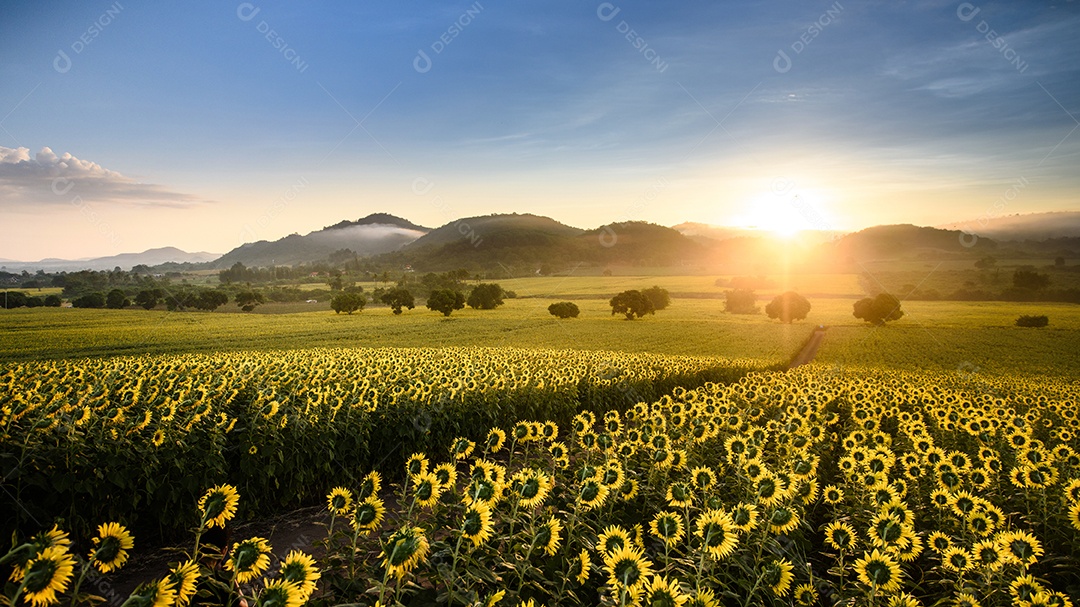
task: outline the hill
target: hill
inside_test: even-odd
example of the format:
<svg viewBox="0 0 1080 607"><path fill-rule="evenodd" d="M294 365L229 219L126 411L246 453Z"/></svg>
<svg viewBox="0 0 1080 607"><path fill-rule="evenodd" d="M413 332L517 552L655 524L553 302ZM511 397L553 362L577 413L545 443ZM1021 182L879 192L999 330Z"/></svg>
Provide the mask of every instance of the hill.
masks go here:
<svg viewBox="0 0 1080 607"><path fill-rule="evenodd" d="M1080 236L1080 211L1065 211L1041 213L1019 214L985 217L974 220L946 225L942 228L962 230L1001 241L1040 241Z"/></svg>
<svg viewBox="0 0 1080 607"><path fill-rule="evenodd" d="M250 267L266 267L272 265L293 265L324 260L336 251L347 249L360 256L372 256L396 250L426 235L428 229L398 217L383 213L376 213L354 221L343 221L305 235L293 234L278 240L247 243L225 254L214 262L216 268L227 268L238 262Z"/></svg>
<svg viewBox="0 0 1080 607"><path fill-rule="evenodd" d="M822 245L836 260L854 260L913 259L969 256L973 253L983 253L996 248L998 243L988 238L974 238L959 230L948 230L904 224L871 227L845 236L830 244Z"/></svg>
<svg viewBox="0 0 1080 607"><path fill-rule="evenodd" d="M126 271L137 265L156 266L168 263L205 263L218 258L219 254L203 252L189 253L175 247L163 247L146 250L140 253L128 253L96 258L77 260L70 260L50 258L34 262L25 262L4 260L0 261L0 269L10 272L15 272L44 270L46 272L69 272L85 270L111 270L118 267Z"/></svg>

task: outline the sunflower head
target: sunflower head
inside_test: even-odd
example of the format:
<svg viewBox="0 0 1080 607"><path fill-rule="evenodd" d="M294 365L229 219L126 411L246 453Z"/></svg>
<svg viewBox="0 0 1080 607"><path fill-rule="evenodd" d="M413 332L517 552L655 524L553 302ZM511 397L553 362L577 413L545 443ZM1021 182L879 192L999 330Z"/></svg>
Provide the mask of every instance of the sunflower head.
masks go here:
<svg viewBox="0 0 1080 607"><path fill-rule="evenodd" d="M381 499L374 495L372 495L359 502L356 506L352 513L351 524L356 531L367 533L378 529L382 522L385 512L385 507Z"/></svg>
<svg viewBox="0 0 1080 607"><path fill-rule="evenodd" d="M278 579L267 583L257 602L257 607L299 607L305 602L305 598L299 582Z"/></svg>
<svg viewBox="0 0 1080 607"><path fill-rule="evenodd" d="M792 581L794 577L793 573L794 567L792 563L786 559L780 559L771 561L762 566L760 573L763 584L770 588L773 594L778 597L784 597L790 589Z"/></svg>
<svg viewBox="0 0 1080 607"><path fill-rule="evenodd" d="M373 471L366 475L357 488L356 497L357 500L364 500L371 496L378 495L381 488L381 476L377 471Z"/></svg>
<svg viewBox="0 0 1080 607"><path fill-rule="evenodd" d="M636 591L643 586L652 572L652 562L644 558L643 551L635 547L625 546L609 554L605 559L605 569L608 574L610 585L620 590Z"/></svg>
<svg viewBox="0 0 1080 607"><path fill-rule="evenodd" d="M343 487L335 487L327 497L328 510L335 515L344 515L350 512L353 501L353 497L351 491Z"/></svg>
<svg viewBox="0 0 1080 607"><path fill-rule="evenodd" d="M102 524L98 528L98 535L93 538L94 549L89 556L91 562L101 573L107 573L119 569L126 563L128 556L128 551L134 547L134 538L125 528L116 522Z"/></svg>
<svg viewBox="0 0 1080 607"><path fill-rule="evenodd" d="M217 527L224 528L226 522L230 520L235 516L239 501L239 494L233 485L223 484L209 489L198 502L203 524L209 528Z"/></svg>
<svg viewBox="0 0 1080 607"><path fill-rule="evenodd" d="M653 535L669 546L671 546L679 542L684 535L682 517L672 512L661 511L655 515L650 524L650 530Z"/></svg>
<svg viewBox="0 0 1080 607"><path fill-rule="evenodd" d="M429 547L429 543L422 529L418 527L404 527L392 533L383 546L383 565L389 573L400 579L426 558Z"/></svg>
<svg viewBox="0 0 1080 607"><path fill-rule="evenodd" d="M723 559L733 553L739 542L738 529L728 513L721 510L710 510L700 515L696 522L695 535L702 539L702 549L716 559Z"/></svg>
<svg viewBox="0 0 1080 607"><path fill-rule="evenodd" d="M463 535L471 541L474 546L479 546L492 536L493 531L492 514L490 507L484 502L478 501L467 507L462 517L461 528Z"/></svg>
<svg viewBox="0 0 1080 607"><path fill-rule="evenodd" d="M59 596L65 592L73 572L75 564L75 559L67 550L66 546L54 545L43 549L27 562L23 569L22 582L24 586L25 598L33 607L52 604L58 602Z"/></svg>
<svg viewBox="0 0 1080 607"><path fill-rule="evenodd" d="M297 584L300 592L300 603L306 602L314 591L321 574L313 558L304 552L292 550L282 562L280 572L281 581Z"/></svg>
<svg viewBox="0 0 1080 607"><path fill-rule="evenodd" d="M551 517L550 519L539 526L536 530L533 542L534 546L542 550L549 556L553 556L557 550L560 544L562 527L561 522L555 517Z"/></svg>
<svg viewBox="0 0 1080 607"><path fill-rule="evenodd" d="M199 565L194 561L188 561L179 565L171 570L168 579L175 590L176 595L175 602L175 607L184 607L189 604L196 592L197 588L196 584L200 575Z"/></svg>
<svg viewBox="0 0 1080 607"><path fill-rule="evenodd" d="M268 569L270 562L271 547L268 541L259 537L255 537L234 544L233 548L225 564L225 568L233 573L237 582L243 584L261 575Z"/></svg>
<svg viewBox="0 0 1080 607"><path fill-rule="evenodd" d="M865 555L854 564L859 580L868 587L877 588L887 592L892 592L900 588L900 571L898 563L888 552L884 552L874 549L873 551Z"/></svg>

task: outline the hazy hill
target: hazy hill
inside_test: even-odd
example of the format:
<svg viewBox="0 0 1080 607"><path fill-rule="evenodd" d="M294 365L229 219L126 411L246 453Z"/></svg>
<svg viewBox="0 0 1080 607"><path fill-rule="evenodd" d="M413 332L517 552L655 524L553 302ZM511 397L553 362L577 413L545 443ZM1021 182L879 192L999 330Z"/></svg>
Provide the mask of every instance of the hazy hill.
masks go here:
<svg viewBox="0 0 1080 607"><path fill-rule="evenodd" d="M219 268L227 268L238 262L250 267L264 267L272 265L292 265L323 260L336 251L347 248L361 256L376 255L396 250L422 237L429 230L399 217L383 213L376 213L355 221L345 221L305 235L293 234L278 240L247 243L227 253L216 261L214 265Z"/></svg>
<svg viewBox="0 0 1080 607"><path fill-rule="evenodd" d="M583 249L584 260L616 265L669 266L688 264L698 264L706 260L709 254L708 247L684 235L676 229L639 221L632 221L606 225L583 233L578 239Z"/></svg>
<svg viewBox="0 0 1080 607"><path fill-rule="evenodd" d="M69 260L50 258L34 262L11 261L7 260L0 261L0 269L15 272L43 270L49 272L92 270L111 270L118 266L126 271L137 265L154 266L171 262L176 263L204 263L218 258L220 254L203 252L189 253L174 247L163 247L146 250L140 253L129 253L97 258L77 260Z"/></svg>
<svg viewBox="0 0 1080 607"><path fill-rule="evenodd" d="M1080 237L1080 211L1056 212L1006 215L991 217L984 217L970 221L951 224L941 227L950 229L961 230L1000 241L1041 241L1049 239Z"/></svg>
<svg viewBox="0 0 1080 607"><path fill-rule="evenodd" d="M888 259L909 259L950 256L963 256L990 251L997 247L997 243L988 238L973 238L961 231L916 226L908 224L871 227L845 236L830 245L822 245L831 251L837 259L873 260Z"/></svg>

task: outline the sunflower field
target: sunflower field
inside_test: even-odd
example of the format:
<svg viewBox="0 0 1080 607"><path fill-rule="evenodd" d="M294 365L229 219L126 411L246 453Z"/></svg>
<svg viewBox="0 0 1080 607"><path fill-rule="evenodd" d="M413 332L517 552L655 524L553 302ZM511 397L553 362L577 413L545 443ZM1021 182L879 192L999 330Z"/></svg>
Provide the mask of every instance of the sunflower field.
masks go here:
<svg viewBox="0 0 1080 607"><path fill-rule="evenodd" d="M235 485L216 484L185 505L193 516L194 546L164 577L139 587L129 600L132 607L185 607L189 604L328 605L665 605L678 607L723 605L1029 606L1072 605L1080 590L1080 454L1077 443L1080 385L1072 379L991 378L975 389L956 375L856 369L838 371L811 365L785 374L752 372L731 383L708 382L607 411L581 410L565 423L542 416L520 415L515 422L452 435L449 441L405 456L394 482L375 470L326 485L327 536L310 554L293 551L278 562L265 538L247 538L219 548L205 544L205 533L232 520L247 498ZM10 601L46 606L69 594L79 602L72 543L58 527L31 536L2 559L16 569L4 593ZM124 526L100 525L81 567L120 566L118 553L129 549Z"/></svg>
<svg viewBox="0 0 1080 607"><path fill-rule="evenodd" d="M511 424L521 415L567 423L580 409L607 411L654 399L678 385L700 385L707 381L731 382L764 365L758 361L587 351L464 347L456 348L358 348L145 356L0 364L0 506L6 514L0 529L4 537L37 521L63 519L69 532L88 536L98 521L120 519L142 532L166 537L195 523L188 505L209 485L231 481L245 497L244 514L277 512L317 500L326 484L354 478L373 467L396 472L412 450L444 451L454 435L484 433L490 426Z"/></svg>

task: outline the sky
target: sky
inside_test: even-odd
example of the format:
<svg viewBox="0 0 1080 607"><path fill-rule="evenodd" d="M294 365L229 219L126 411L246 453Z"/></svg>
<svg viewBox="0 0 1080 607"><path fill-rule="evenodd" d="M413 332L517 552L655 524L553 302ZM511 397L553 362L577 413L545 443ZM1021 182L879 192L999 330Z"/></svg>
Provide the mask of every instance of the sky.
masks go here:
<svg viewBox="0 0 1080 607"><path fill-rule="evenodd" d="M1080 210L1080 2L799 1L755 2L498 2L494 0L288 3L272 1L155 3L136 0L1 2L0 10L0 259L85 258L166 246L223 253L243 243L307 232L384 211L433 228L461 217L512 212L540 214L583 229L631 219L670 225L691 222L775 229L855 230L878 224L940 225L1015 213Z"/></svg>

